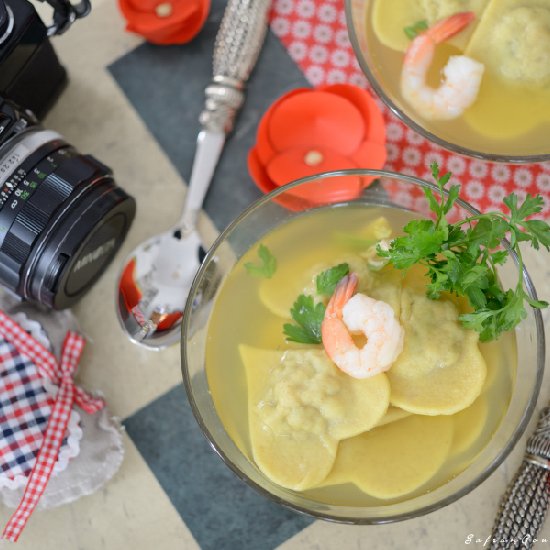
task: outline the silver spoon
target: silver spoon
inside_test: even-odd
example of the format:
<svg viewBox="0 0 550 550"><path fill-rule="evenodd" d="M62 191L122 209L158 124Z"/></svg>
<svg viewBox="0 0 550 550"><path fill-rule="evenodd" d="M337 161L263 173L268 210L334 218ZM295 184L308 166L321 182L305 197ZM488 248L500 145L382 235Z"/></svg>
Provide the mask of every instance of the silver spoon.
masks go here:
<svg viewBox="0 0 550 550"><path fill-rule="evenodd" d="M180 326L186 299L194 276L200 264L201 239L196 229L197 218L228 133L232 130L236 113L244 101L244 86L257 60L267 30L267 16L270 0L229 0L216 37L213 60L213 81L205 90L205 107L200 116L202 127L198 137L189 186L180 220L172 229L151 238L138 246L126 259L117 283L117 314L122 327L131 340L152 349L159 349L177 342L180 337Z"/></svg>

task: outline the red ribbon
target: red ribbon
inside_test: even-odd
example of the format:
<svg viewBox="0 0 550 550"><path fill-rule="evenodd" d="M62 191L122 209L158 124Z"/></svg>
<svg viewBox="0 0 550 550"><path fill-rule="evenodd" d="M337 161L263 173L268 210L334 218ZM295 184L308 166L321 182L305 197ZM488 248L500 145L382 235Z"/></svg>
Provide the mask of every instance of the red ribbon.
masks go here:
<svg viewBox="0 0 550 550"><path fill-rule="evenodd" d="M76 370L85 342L84 338L75 332L68 331L62 348L61 359L58 363L55 356L32 337L7 315L0 310L0 334L14 345L20 353L33 362L42 376L57 385L59 389L48 422L40 450L26 486L21 502L4 528L3 538L13 542L17 540L45 490L58 457L59 450L66 432L73 404L77 405L91 415L104 407L104 401L100 398L93 397L74 384L73 375Z"/></svg>

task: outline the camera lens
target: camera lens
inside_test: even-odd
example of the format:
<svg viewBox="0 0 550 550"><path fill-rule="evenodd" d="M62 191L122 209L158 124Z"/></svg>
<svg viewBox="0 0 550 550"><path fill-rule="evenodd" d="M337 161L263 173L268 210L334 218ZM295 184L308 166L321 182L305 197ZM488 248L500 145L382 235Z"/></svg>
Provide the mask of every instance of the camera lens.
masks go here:
<svg viewBox="0 0 550 550"><path fill-rule="evenodd" d="M42 129L20 113L6 115L6 106L4 102L4 118L0 110L0 282L22 298L56 309L61 309L71 306L91 287L111 260L122 243L135 215L135 201L114 183L111 170L91 156L80 154L56 132ZM17 132L17 123L24 129Z"/></svg>

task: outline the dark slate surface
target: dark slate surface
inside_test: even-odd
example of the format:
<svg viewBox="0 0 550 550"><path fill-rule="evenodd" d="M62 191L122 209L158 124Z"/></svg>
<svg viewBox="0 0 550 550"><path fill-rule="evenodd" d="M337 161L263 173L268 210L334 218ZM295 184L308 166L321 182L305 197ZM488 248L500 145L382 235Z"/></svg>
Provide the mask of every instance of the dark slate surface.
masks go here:
<svg viewBox="0 0 550 550"><path fill-rule="evenodd" d="M275 548L310 524L313 520L276 505L253 490L235 476L212 450L196 423L182 387L177 386L138 412L124 422L125 428L200 546L204 550L267 550Z"/></svg>
<svg viewBox="0 0 550 550"><path fill-rule="evenodd" d="M211 449L194 420L182 388L176 387L124 421L128 433L203 550L237 549L242 550L267 550L276 547L311 523L310 519L275 505L240 481ZM209 18L200 35L187 45L164 47L143 44L111 65L109 70L129 100L182 176L188 182L199 127L198 116L203 107L205 86L210 82L214 39L226 3L221 0L214 0ZM270 104L283 93L293 88L307 86L307 82L277 39L269 32L258 64L249 82L245 105L240 112L236 129L227 142L205 202L205 209L220 230L261 194L249 177L246 162L248 151L255 141L258 121Z"/></svg>
<svg viewBox="0 0 550 550"><path fill-rule="evenodd" d="M198 116L203 107L204 88L211 80L213 43L223 13L224 1L214 0L209 18L199 36L188 45L163 47L144 44L112 64L109 69L117 82L179 172L188 182L199 127ZM269 105L283 93L296 87L308 86L307 81L276 37L269 32L259 60L249 82L246 101L240 112L235 131L226 144L205 203L205 209L220 231L249 204L261 195L248 174L246 159L248 151L255 141L258 121Z"/></svg>

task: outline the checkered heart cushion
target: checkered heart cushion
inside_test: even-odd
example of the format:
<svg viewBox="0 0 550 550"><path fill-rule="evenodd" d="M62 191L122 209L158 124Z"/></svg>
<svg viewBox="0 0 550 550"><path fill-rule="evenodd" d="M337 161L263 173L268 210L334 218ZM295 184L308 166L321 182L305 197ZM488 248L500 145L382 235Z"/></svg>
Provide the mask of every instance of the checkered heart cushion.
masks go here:
<svg viewBox="0 0 550 550"><path fill-rule="evenodd" d="M24 485L33 468L40 448L58 388L41 376L36 365L21 354L12 343L0 339L0 431L2 435L0 439L0 487L5 486L12 488ZM68 459L78 455L81 432L78 426L79 417L77 412L73 410L56 465L54 469L54 474L65 469Z"/></svg>

